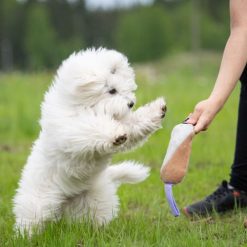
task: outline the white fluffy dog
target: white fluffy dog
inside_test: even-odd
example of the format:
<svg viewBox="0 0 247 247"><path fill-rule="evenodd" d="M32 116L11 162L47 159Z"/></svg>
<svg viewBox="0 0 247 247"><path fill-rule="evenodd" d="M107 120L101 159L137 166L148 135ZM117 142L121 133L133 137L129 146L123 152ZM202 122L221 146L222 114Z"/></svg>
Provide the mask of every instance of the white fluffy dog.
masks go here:
<svg viewBox="0 0 247 247"><path fill-rule="evenodd" d="M119 203L116 193L117 187L122 183L136 183L144 180L149 175L149 168L143 166L132 161L126 161L120 164L111 166L111 159L113 154L131 149L143 143L149 135L161 127L161 122L165 114L166 108L164 100L160 98L134 111L131 110L135 102L135 91L137 87L135 83L134 73L125 56L115 51L101 48L96 50L90 49L73 54L62 63L52 84L45 96L42 106L42 111L40 123L41 129L39 137L33 145L32 151L24 168L17 192L14 199L14 212L16 219L16 226L22 233L26 231L31 234L33 226L42 226L44 222L57 220L64 216L74 219L81 220L86 217L90 219L98 225L106 224L117 215Z"/></svg>

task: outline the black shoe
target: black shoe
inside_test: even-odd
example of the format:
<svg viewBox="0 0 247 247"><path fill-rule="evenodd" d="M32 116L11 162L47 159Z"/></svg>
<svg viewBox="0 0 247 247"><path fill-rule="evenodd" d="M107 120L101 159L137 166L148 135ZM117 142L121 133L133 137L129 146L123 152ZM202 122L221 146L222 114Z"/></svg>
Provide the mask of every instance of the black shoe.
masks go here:
<svg viewBox="0 0 247 247"><path fill-rule="evenodd" d="M247 207L247 194L246 192L237 190L230 186L229 186L227 181L223 181L221 185L217 188L215 192L205 198L205 199L193 204L188 206L183 209L184 213L188 216L206 216L210 215L213 211L216 212L220 213L225 212L231 210L235 209L233 208Z"/></svg>

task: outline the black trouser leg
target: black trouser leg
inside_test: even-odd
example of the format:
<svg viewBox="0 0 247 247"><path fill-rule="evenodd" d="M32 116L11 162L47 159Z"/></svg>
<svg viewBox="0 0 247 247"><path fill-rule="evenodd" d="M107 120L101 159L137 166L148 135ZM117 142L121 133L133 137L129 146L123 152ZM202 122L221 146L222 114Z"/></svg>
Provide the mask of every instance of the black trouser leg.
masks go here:
<svg viewBox="0 0 247 247"><path fill-rule="evenodd" d="M240 190L243 190L247 192L247 66L241 77L241 90L239 102L238 117L237 131L235 151L234 161L232 167L231 173L230 176L230 184L236 188Z"/></svg>

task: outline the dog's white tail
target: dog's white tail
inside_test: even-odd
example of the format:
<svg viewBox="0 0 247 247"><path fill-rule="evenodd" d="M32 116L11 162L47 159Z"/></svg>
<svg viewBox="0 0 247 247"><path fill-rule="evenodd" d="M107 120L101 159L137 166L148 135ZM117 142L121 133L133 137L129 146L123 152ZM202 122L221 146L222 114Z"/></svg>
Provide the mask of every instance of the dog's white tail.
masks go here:
<svg viewBox="0 0 247 247"><path fill-rule="evenodd" d="M146 179L149 175L150 168L137 163L133 161L126 161L122 163L117 165L109 166L106 171L108 176L110 177L112 181L119 185L123 183L137 183L142 181Z"/></svg>

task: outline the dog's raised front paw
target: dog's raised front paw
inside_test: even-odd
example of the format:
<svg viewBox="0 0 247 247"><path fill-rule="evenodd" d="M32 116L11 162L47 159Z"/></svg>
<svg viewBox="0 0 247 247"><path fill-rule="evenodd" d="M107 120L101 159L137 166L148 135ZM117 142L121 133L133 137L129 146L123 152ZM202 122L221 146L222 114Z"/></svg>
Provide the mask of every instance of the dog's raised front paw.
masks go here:
<svg viewBox="0 0 247 247"><path fill-rule="evenodd" d="M161 108L161 118L164 118L166 114L167 108L166 104L165 106L164 104Z"/></svg>
<svg viewBox="0 0 247 247"><path fill-rule="evenodd" d="M118 146L126 142L127 138L127 136L128 135L124 134L122 135L121 135L117 137L116 138L113 143L115 146Z"/></svg>
<svg viewBox="0 0 247 247"><path fill-rule="evenodd" d="M162 120L165 116L167 109L166 104L163 98L159 98L154 101L150 103L150 110L149 108L151 118L153 122L156 122L157 124L161 123L161 118Z"/></svg>
<svg viewBox="0 0 247 247"><path fill-rule="evenodd" d="M164 118L167 110L167 107L165 102L163 98L162 97L157 99L152 103L154 103L154 107L158 107L154 110L158 111L157 110L159 111L157 112L159 115L159 116L161 119Z"/></svg>

